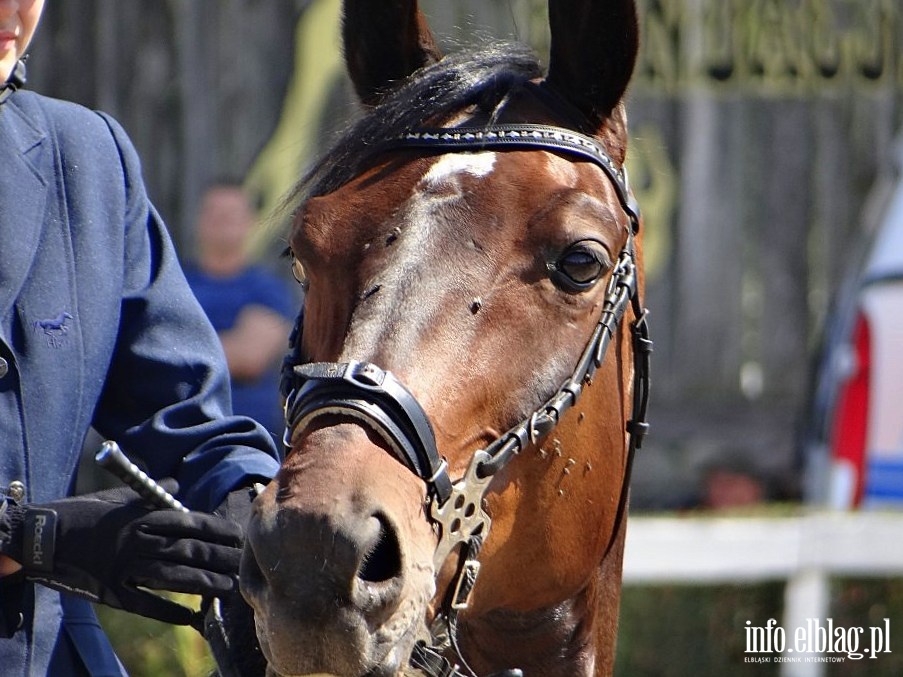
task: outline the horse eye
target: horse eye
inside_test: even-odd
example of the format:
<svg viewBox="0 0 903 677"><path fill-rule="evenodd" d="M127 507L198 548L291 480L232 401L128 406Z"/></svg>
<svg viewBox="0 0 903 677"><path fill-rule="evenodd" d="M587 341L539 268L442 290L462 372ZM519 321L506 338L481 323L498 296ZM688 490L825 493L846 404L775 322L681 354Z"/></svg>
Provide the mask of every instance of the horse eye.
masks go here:
<svg viewBox="0 0 903 677"><path fill-rule="evenodd" d="M293 276L297 282L306 288L308 281L307 273L299 259L292 255L292 265L291 267Z"/></svg>
<svg viewBox="0 0 903 677"><path fill-rule="evenodd" d="M553 282L558 286L568 291L582 291L590 288L600 279L606 269L607 257L599 244L579 243L570 248L551 266Z"/></svg>

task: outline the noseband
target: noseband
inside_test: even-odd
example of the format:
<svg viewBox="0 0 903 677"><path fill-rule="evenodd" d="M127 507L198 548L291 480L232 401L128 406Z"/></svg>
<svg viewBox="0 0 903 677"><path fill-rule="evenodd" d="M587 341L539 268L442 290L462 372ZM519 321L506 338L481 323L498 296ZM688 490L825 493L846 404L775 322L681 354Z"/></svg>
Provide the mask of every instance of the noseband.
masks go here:
<svg viewBox="0 0 903 677"><path fill-rule="evenodd" d="M283 364L282 391L285 398L286 454L291 450L291 436L322 415L342 415L358 420L381 437L395 456L427 485L430 518L439 528L439 541L434 556L434 570L438 572L445 560L461 544L458 568L441 611L431 626L432 644L418 643L411 659L412 665L438 677L472 674L457 645L457 615L466 607L480 567L478 555L492 522L481 506L492 479L514 456L552 431L566 411L572 407L601 364L629 304L635 317L631 327L634 362L632 414L627 426L629 444L615 524L605 555L614 543L625 511L634 451L639 448L649 425L645 422L650 381L649 366L652 343L638 290L635 237L639 229L639 210L629 189L625 168L618 167L596 139L562 128L542 125L499 125L482 128L449 128L412 131L388 144L387 148L418 148L430 151L464 152L491 149L534 149L558 152L593 162L608 176L630 221L629 236L609 279L601 315L571 376L563 382L553 396L533 411L529 416L473 456L463 477L452 484L445 459L440 458L430 420L414 396L394 375L370 363L305 363L301 353L302 311L290 338L291 351ZM441 654L451 648L461 664L453 666Z"/></svg>

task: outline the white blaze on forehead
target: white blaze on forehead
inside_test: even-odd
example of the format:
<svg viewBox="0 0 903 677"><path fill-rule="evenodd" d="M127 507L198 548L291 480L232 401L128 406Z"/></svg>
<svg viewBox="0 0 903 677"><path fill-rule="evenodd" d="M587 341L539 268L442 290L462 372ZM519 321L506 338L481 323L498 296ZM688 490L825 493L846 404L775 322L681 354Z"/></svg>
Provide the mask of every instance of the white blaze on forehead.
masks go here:
<svg viewBox="0 0 903 677"><path fill-rule="evenodd" d="M496 158L496 152L483 151L474 153L452 153L441 156L432 166L424 177L423 181L432 186L440 183L449 178L461 173L466 173L478 178L486 176L492 172Z"/></svg>
<svg viewBox="0 0 903 677"><path fill-rule="evenodd" d="M459 217L457 204L463 194L463 178L484 178L493 172L497 153L490 151L445 154L437 158L412 190L412 194L397 216L398 236L387 250L387 266L365 286L378 286L380 293L367 300L367 309L352 320L352 334L346 343L341 359L376 350L391 351L390 343L400 346L412 344L423 324L429 321L432 307L409 297L409 280L414 277L435 276L434 261L448 259L445 252L436 253L447 240L440 236L447 224L456 222ZM400 327L390 322L393 331L389 337L385 334L386 318L405 314L406 320Z"/></svg>

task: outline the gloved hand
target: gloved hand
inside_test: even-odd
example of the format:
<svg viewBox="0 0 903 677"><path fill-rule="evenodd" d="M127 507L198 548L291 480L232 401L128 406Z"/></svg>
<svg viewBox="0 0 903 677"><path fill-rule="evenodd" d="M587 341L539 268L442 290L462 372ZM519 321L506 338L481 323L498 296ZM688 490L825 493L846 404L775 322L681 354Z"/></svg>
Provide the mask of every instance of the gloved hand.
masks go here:
<svg viewBox="0 0 903 677"><path fill-rule="evenodd" d="M4 525L0 529L0 551L21 563L27 579L97 602L172 624L189 625L196 611L140 588L217 597L236 589L242 541L242 528L231 520L205 513L155 509L147 504L130 488L122 487L91 494L62 499L44 504L9 505ZM177 492L177 482L167 479L160 483L170 493Z"/></svg>
<svg viewBox="0 0 903 677"><path fill-rule="evenodd" d="M203 633L208 643L221 677L262 677L266 673L267 665L256 636L253 611L245 601L236 586L231 592L214 599L205 599L201 609L205 613ZM251 504L256 495L256 489L245 488L231 492L215 513L241 525L245 530L251 511Z"/></svg>

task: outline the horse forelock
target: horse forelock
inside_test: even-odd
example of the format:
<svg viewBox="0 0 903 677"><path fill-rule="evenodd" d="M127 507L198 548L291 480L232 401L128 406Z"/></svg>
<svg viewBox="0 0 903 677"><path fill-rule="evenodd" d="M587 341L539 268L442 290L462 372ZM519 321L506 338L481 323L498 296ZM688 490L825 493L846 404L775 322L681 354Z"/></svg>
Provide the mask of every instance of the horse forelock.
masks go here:
<svg viewBox="0 0 903 677"><path fill-rule="evenodd" d="M351 125L301 179L287 198L288 205L292 206L307 198L329 193L352 179L376 155L383 151L385 144L407 131L444 118L469 106L476 106L490 110L507 95L521 85L541 76L543 71L535 54L527 47L516 43L499 42L476 52L450 54L437 63L421 70Z"/></svg>

